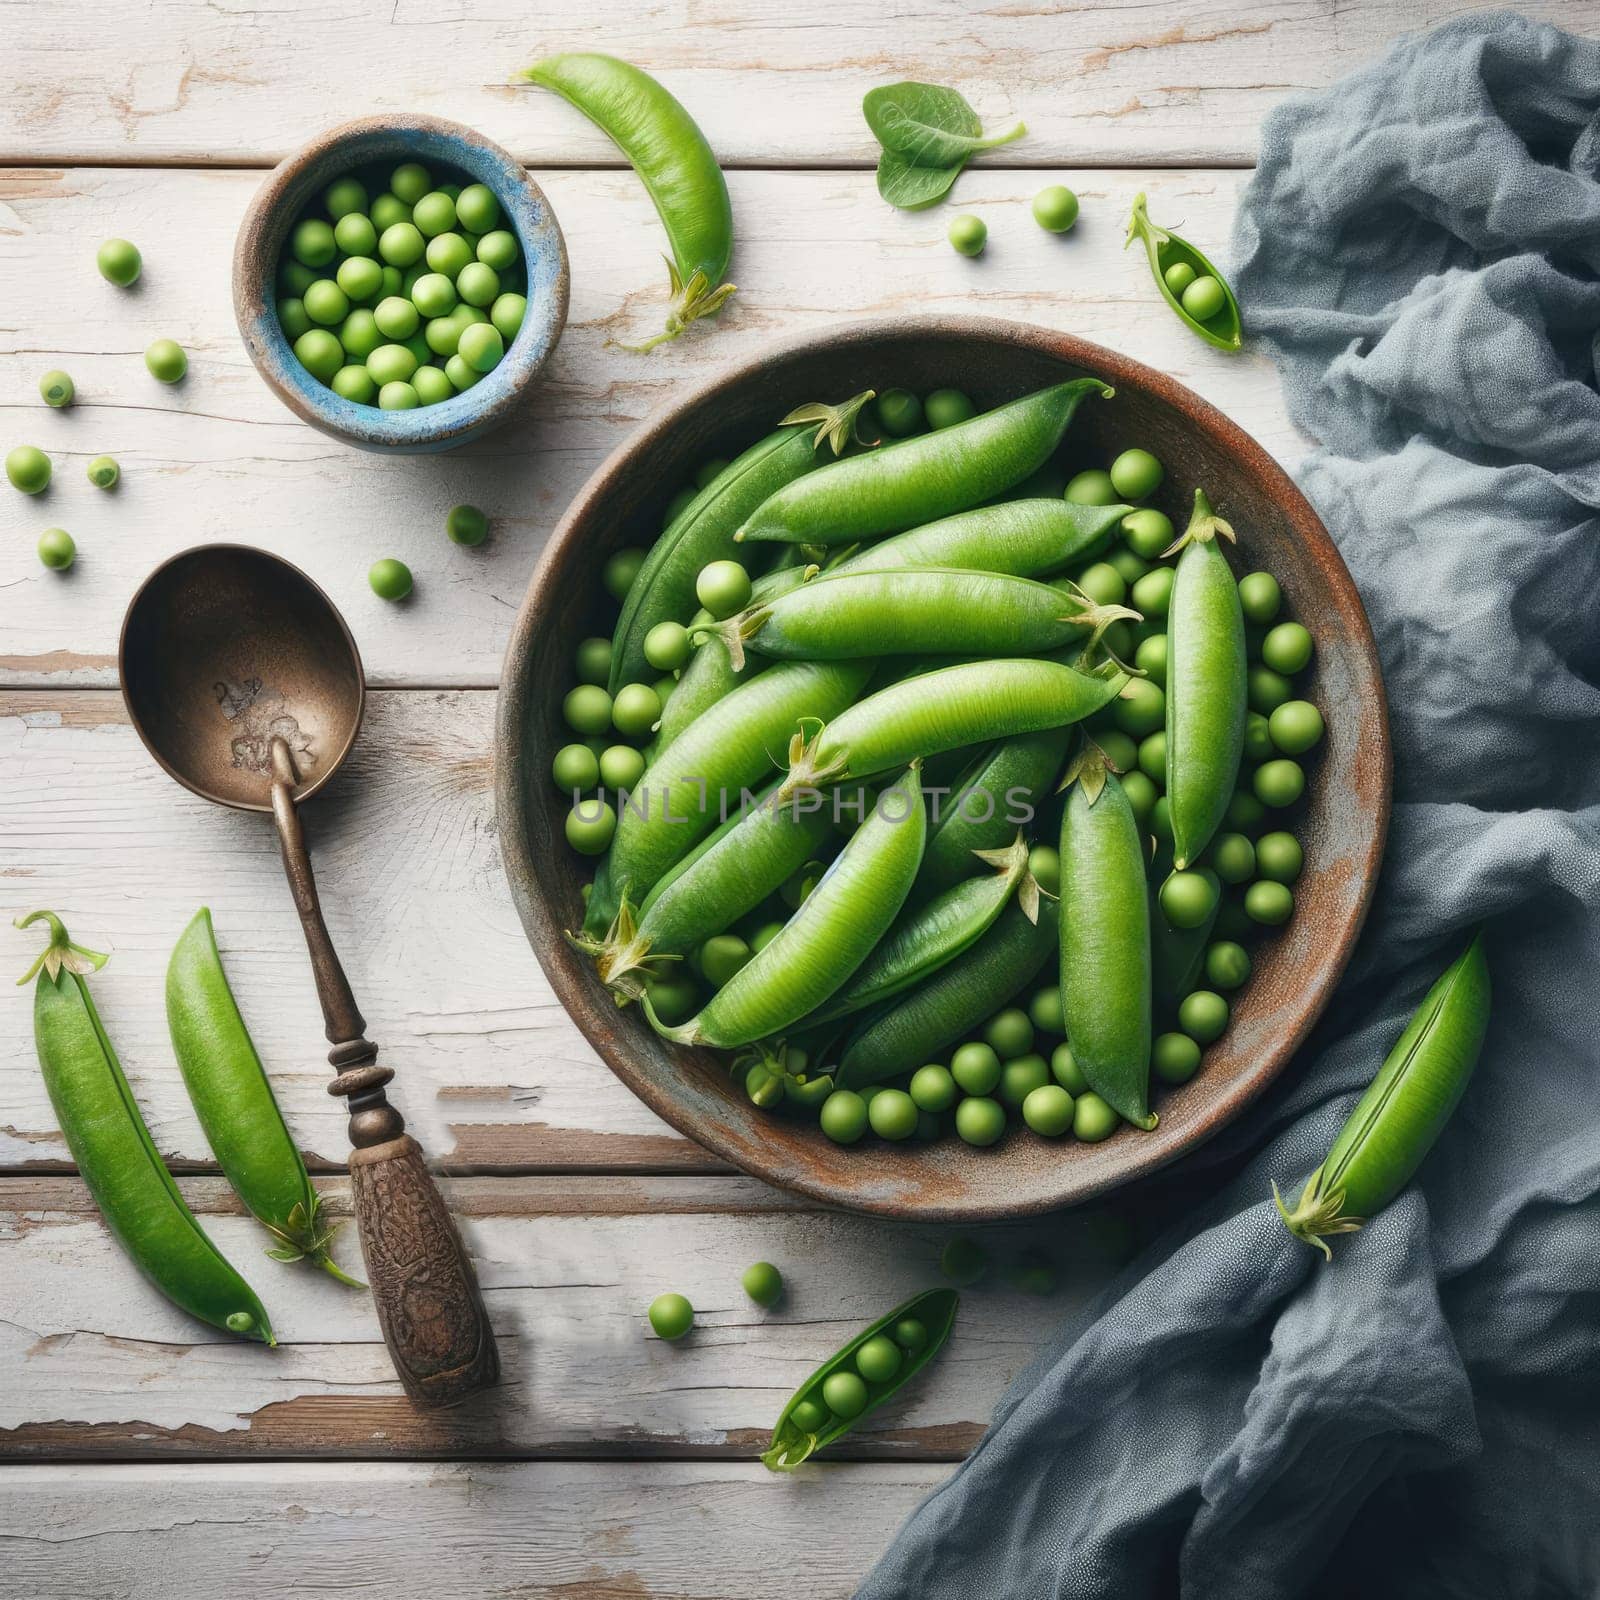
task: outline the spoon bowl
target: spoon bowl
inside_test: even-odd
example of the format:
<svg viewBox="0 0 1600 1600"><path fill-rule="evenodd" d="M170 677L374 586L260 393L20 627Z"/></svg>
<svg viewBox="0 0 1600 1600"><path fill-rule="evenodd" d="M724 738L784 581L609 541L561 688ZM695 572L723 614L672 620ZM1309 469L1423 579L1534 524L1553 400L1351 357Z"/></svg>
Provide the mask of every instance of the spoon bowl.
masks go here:
<svg viewBox="0 0 1600 1600"><path fill-rule="evenodd" d="M289 747L298 778L291 797L298 803L318 792L346 760L360 729L364 704L364 673L355 640L331 600L304 572L264 550L229 544L208 544L182 552L158 567L135 594L124 621L119 653L122 689L136 730L167 774L205 799L239 809L271 812L272 740L281 736Z"/></svg>

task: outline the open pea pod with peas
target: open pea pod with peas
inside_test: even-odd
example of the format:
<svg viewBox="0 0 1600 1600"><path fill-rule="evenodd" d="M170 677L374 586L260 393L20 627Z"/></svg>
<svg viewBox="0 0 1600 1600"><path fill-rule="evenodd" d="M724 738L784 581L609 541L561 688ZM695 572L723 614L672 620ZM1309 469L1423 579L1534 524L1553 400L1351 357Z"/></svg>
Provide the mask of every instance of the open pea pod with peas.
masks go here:
<svg viewBox="0 0 1600 1600"><path fill-rule="evenodd" d="M949 1338L960 1302L956 1290L942 1287L917 1294L857 1334L804 1381L783 1408L761 1460L770 1470L788 1473L851 1430L865 1416L898 1393L932 1361Z"/></svg>
<svg viewBox="0 0 1600 1600"><path fill-rule="evenodd" d="M1226 278L1198 248L1176 234L1153 223L1148 215L1146 195L1141 191L1134 200L1125 243L1143 243L1159 291L1177 316L1190 330L1216 348L1231 352L1239 350L1242 340L1240 309Z"/></svg>

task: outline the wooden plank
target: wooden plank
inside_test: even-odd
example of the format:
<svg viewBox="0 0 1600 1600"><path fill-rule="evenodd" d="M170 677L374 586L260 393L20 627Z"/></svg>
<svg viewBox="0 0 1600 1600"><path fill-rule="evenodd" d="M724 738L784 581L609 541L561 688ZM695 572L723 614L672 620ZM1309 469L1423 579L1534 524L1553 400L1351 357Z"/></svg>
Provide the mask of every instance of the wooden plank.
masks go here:
<svg viewBox="0 0 1600 1600"><path fill-rule="evenodd" d="M1326 84L1380 51L1395 36L1463 13L1495 8L1496 0L1344 0L1168 0L1057 0L1049 5L922 0L885 9L824 0L676 0L644 7L615 0L585 7L577 26L557 8L485 13L482 7L415 0L357 0L337 8L293 0L267 11L178 0L139 12L137 26L110 0L3 0L0 33L8 42L8 92L0 109L0 150L6 160L270 163L339 119L394 108L462 119L539 165L616 162L616 152L571 109L511 77L550 51L604 49L654 71L692 109L723 161L736 165L869 164L876 152L859 107L868 88L909 77L959 85L992 129L1025 117L1030 136L1003 159L1030 164L1249 163L1262 115L1288 93ZM1583 31L1596 26L1585 0L1527 0L1523 12Z"/></svg>
<svg viewBox="0 0 1600 1600"><path fill-rule="evenodd" d="M880 203L868 173L736 173L732 189L744 227L737 266L742 292L720 323L644 357L607 344L655 328L664 306L659 229L636 179L621 173L553 174L549 189L567 233L573 266L572 321L528 422L449 456L394 460L351 451L299 423L261 384L238 344L227 283L233 235L256 173L79 169L0 172L0 277L8 291L0 332L0 427L11 442L33 441L57 458L57 480L42 498L0 494L0 684L111 686L118 628L129 595L159 558L208 538L262 543L308 569L346 611L374 684L486 686L497 682L506 639L537 553L576 489L643 416L764 343L854 316L973 311L1060 327L1123 349L1199 389L1289 462L1302 451L1265 356L1218 353L1186 331L1157 296L1141 259L1123 251L1123 223L1134 192L1148 187L1153 211L1224 254L1240 176L1212 173L974 171L960 180L958 203L988 220L991 243L983 259L968 262L944 243L950 213L896 214ZM94 274L94 248L111 231L144 241L148 269L136 293L114 291ZM1058 176L1081 192L1084 218L1066 239L1043 233L1027 213L1033 192ZM148 378L139 354L153 336L171 334L191 350L189 379L171 390ZM441 533L447 507L468 499L495 517L495 535L477 551L452 547ZM364 578L373 559L392 553L412 565L418 590L403 607L376 600ZM65 576L45 571L32 551L40 529L64 525L79 540L79 563ZM75 375L79 404L51 413L36 399L37 376L56 365ZM123 462L123 483L109 496L84 482L85 461L104 451Z"/></svg>
<svg viewBox="0 0 1600 1600"><path fill-rule="evenodd" d="M946 1467L906 1464L818 1468L779 1482L758 1466L732 1463L470 1464L374 1464L360 1471L307 1463L170 1467L46 1466L0 1469L0 1549L6 1554L6 1592L34 1600L212 1600L219 1594L383 1600L429 1591L464 1600L787 1600L801 1577L810 1600L846 1600L913 1508L949 1474Z"/></svg>
<svg viewBox="0 0 1600 1600"><path fill-rule="evenodd" d="M497 852L488 756L493 695L482 692L375 693L351 762L306 816L332 934L385 1060L398 1070L393 1096L432 1155L454 1168L717 1170L711 1157L661 1124L600 1062L550 991L511 906ZM199 904L211 904L230 976L290 1124L315 1167L342 1167L347 1146L342 1105L328 1095L322 1024L301 937L268 819L211 806L169 780L142 748L114 692L0 692L0 878L8 917L43 904L59 912L80 940L115 953L94 992L160 1150L181 1166L210 1163L167 1040L161 985L172 943ZM33 1057L30 1005L18 993L0 1007L0 1168L61 1167L68 1160ZM7 971L21 972L37 944L6 928Z"/></svg>
<svg viewBox="0 0 1600 1600"><path fill-rule="evenodd" d="M469 1239L500 1344L505 1381L497 1391L449 1413L418 1413L402 1396L377 1333L370 1300L307 1268L270 1263L259 1254L264 1237L221 1179L180 1180L207 1229L263 1296L281 1343L275 1351L232 1340L186 1318L142 1281L118 1251L78 1179L0 1179L0 1279L8 1286L0 1339L0 1459L284 1457L755 1457L790 1391L853 1332L938 1277L937 1260L951 1231L823 1211L747 1178L454 1179L447 1191ZM991 1279L965 1293L956 1336L927 1378L872 1416L843 1451L847 1456L956 1460L972 1447L1001 1392L1063 1317L1095 1295L1126 1257L1133 1234L1122 1210L1098 1210L974 1231L993 1258ZM677 1346L653 1338L642 1320L650 1298L671 1287L697 1306L696 1330ZM772 1312L751 1305L738 1284L743 1265L760 1258L780 1265L788 1293ZM1037 1258L1055 1263L1060 1288L1042 1297L1013 1282L1020 1262ZM322 1185L332 1215L348 1214L347 1184L333 1179ZM360 1256L352 1237L339 1250L353 1266Z"/></svg>

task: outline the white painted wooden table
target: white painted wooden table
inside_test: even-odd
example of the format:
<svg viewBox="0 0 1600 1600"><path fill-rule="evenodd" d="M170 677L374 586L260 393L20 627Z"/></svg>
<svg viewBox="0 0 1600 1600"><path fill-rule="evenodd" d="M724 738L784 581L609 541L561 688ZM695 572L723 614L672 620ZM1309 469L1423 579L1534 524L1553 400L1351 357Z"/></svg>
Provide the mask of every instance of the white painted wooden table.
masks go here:
<svg viewBox="0 0 1600 1600"><path fill-rule="evenodd" d="M1404 30L1478 8L1474 0L1257 0L966 5L956 0L696 0L647 8L611 0L504 9L438 0L238 1L0 0L0 410L5 444L36 442L56 459L55 485L37 501L0 487L0 911L56 908L81 940L116 952L95 993L157 1140L216 1238L266 1294L283 1342L275 1353L209 1336L146 1288L111 1243L72 1170L37 1073L23 994L0 1010L0 1597L402 1594L424 1589L454 1597L845 1596L915 1502L971 1447L1000 1392L1058 1320L1106 1281L1128 1247L1116 1210L988 1231L997 1260L1046 1249L1064 1286L1039 1300L1002 1281L972 1294L937 1376L860 1432L841 1463L775 1481L751 1459L794 1382L859 1323L932 1277L944 1234L827 1213L730 1172L656 1120L610 1077L551 995L513 913L497 857L488 754L494 690L513 613L548 531L587 474L654 406L774 335L897 310L983 311L1070 329L1164 368L1224 408L1290 465L1302 451L1264 357L1219 355L1180 329L1121 240L1132 194L1222 255L1263 112L1286 94L1336 78ZM319 1016L272 836L259 820L206 807L162 775L135 740L115 688L116 627L140 576L175 549L218 537L261 543L306 567L346 611L376 690L356 758L310 816L333 931L411 1121L448 1174L503 1346L506 1382L493 1398L448 1416L419 1416L400 1398L365 1298L259 1258L260 1233L216 1176L170 1056L160 995L166 953L197 904L212 905L231 974L291 1124L318 1173L340 1170L344 1117L326 1092ZM475 125L522 156L545 186L567 234L572 318L528 423L446 458L378 461L304 428L259 383L235 335L227 283L233 234L262 169L332 120L388 107L436 112ZM656 72L690 106L730 169L741 293L716 326L641 358L605 342L654 330L664 305L659 230L639 185L595 131L553 97L508 82L517 67L561 48L610 49ZM959 85L990 126L1025 116L1030 132L962 176L953 201L989 222L988 253L965 261L942 238L951 210L895 214L876 198L860 95L874 84L910 77ZM699 1307L698 1332L680 1349L643 1336L642 1306L669 1286ZM1058 180L1080 193L1083 220L1061 240L1030 222L1032 192ZM146 274L131 294L98 279L93 251L108 234L140 242ZM737 1273L758 1256L783 1264L792 1294L772 1315L745 1302ZM378 554L400 555L418 576L412 604L384 606L363 578ZM476 552L446 543L442 515L460 499L491 511L495 536ZM180 339L192 364L179 389L149 380L139 354L157 334ZM67 526L81 553L69 575L46 573L32 552L44 525ZM54 365L75 376L77 406L50 413L34 385ZM1571 27L1595 26L1585 0L1538 0L1524 10ZM83 464L105 451L123 463L116 494L91 489ZM6 934L6 960L20 972L36 942Z"/></svg>

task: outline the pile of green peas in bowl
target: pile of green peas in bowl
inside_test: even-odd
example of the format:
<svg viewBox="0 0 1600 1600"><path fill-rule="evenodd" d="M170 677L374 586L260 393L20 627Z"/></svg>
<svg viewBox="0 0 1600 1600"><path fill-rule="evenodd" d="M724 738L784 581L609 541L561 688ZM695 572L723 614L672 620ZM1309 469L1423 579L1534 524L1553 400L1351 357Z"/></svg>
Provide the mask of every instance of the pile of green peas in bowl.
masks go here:
<svg viewBox="0 0 1600 1600"><path fill-rule="evenodd" d="M527 314L527 282L521 246L490 187L414 161L350 172L331 182L295 222L286 240L277 276L276 315L299 363L345 400L386 410L409 410L441 403L474 386L500 363Z"/></svg>
<svg viewBox="0 0 1600 1600"><path fill-rule="evenodd" d="M566 842L597 865L573 939L621 1003L637 1003L664 1037L717 1051L756 1107L811 1122L837 1145L957 1140L984 1149L1014 1136L1093 1143L1155 1127L1164 1090L1196 1077L1252 973L1255 948L1291 919L1305 854L1296 833L1300 802L1326 730L1309 685L1316 647L1271 573L1249 567L1250 529L1233 529L1196 484L1172 485L1158 455L1131 439L1095 462L1067 442L1073 412L1109 390L1083 378L981 412L957 389L811 400L732 460L708 460L671 500L655 545L615 552L601 575L616 627L579 644L550 779L569 799ZM690 780L766 802L713 812ZM657 788L688 809L686 819L648 809ZM1005 814L966 805L969 796L1004 792ZM913 826L882 824L890 798L908 806Z"/></svg>

